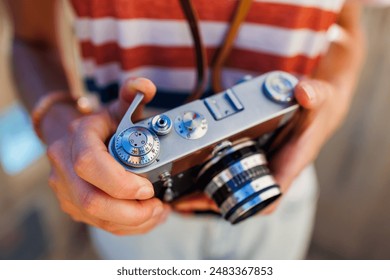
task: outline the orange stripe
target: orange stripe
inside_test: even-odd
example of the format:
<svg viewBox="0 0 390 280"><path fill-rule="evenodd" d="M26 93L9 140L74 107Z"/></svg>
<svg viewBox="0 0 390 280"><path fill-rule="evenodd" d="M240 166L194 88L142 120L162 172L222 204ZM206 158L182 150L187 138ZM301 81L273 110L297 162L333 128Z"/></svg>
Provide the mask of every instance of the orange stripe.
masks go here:
<svg viewBox="0 0 390 280"><path fill-rule="evenodd" d="M95 19L106 17L111 17L119 19L132 19L139 18L169 20L184 20L183 14L179 5L178 0L165 0L161 1L151 0L86 0L82 1L76 0L71 0L79 17L89 17ZM246 22L271 25L288 28L306 28L318 31L326 30L337 20L337 14L331 11L327 11L312 7L302 7L294 5L257 2L254 2L248 15ZM197 0L194 4L201 20L229 22L237 4L236 0L213 1L211 6L210 0Z"/></svg>
<svg viewBox="0 0 390 280"><path fill-rule="evenodd" d="M111 43L99 46L95 46L87 42L81 43L82 55L84 59L93 59L98 66L116 62L121 64L122 70L127 71L144 66L154 66L180 68L194 68L194 52L192 47L170 47L146 46L129 49L121 49L116 43ZM320 57L310 58L303 55L299 55L292 57L286 57L238 49L233 49L224 67L243 69L256 72L265 72L275 70L281 70L303 74L309 74L315 67ZM215 54L216 48L207 48L207 56L210 58Z"/></svg>

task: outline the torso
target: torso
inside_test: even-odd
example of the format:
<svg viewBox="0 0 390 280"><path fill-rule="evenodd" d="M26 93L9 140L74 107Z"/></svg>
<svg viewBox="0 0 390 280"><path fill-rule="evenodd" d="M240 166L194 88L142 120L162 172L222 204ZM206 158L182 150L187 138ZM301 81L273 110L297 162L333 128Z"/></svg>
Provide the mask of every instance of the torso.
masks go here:
<svg viewBox="0 0 390 280"><path fill-rule="evenodd" d="M180 94L188 93L193 87L195 80L195 64L192 38L178 0L166 0L162 1L150 0L71 0L77 16L75 25L77 36L80 42L83 74L90 90L99 92L105 101L115 97L119 84L128 77L145 77L151 79L160 90ZM276 0L264 1L254 0L250 11L238 34L231 52L222 73L224 87L229 87L246 74L256 75L273 70L282 70L301 75L309 75L315 68L321 56L326 50L328 43L328 31L337 19L337 15L344 1L340 0ZM209 59L220 45L238 0L192 0L199 15L201 34Z"/></svg>

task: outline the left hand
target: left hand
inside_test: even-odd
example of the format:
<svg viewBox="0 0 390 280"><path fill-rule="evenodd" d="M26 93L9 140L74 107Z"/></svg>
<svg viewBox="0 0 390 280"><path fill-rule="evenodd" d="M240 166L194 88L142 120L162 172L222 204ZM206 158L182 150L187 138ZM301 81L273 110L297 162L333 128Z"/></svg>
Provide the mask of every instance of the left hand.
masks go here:
<svg viewBox="0 0 390 280"><path fill-rule="evenodd" d="M294 180L304 168L315 160L321 148L342 122L349 106L349 101L343 94L339 94L336 87L330 83L323 80L307 79L300 82L295 89L295 98L300 105L301 109L294 118L295 120L290 123L293 127L286 140L273 156L270 160L270 167L275 178L281 188L282 193L286 193ZM204 195L196 195L183 200L175 204L174 209L181 212L188 212L196 210L218 210L217 205L211 200ZM270 214L276 209L280 199L263 210L260 214Z"/></svg>

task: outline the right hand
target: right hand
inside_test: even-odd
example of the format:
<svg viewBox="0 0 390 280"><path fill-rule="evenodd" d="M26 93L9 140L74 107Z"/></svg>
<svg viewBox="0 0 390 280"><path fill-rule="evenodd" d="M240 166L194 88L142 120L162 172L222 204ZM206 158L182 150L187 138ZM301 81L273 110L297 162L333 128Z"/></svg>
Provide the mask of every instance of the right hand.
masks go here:
<svg viewBox="0 0 390 280"><path fill-rule="evenodd" d="M145 93L144 103L150 101L154 96L156 89L152 82L146 79L139 78L134 80L128 80L121 89L119 100L111 104L106 108L95 114L87 116L82 116L72 122L68 131L58 139L48 146L48 155L52 168L49 180L49 184L54 191L64 212L68 213L74 220L86 223L118 235L139 234L146 233L165 220L170 210L168 205L164 205L159 199L155 198L152 184L145 178L126 171L108 152L105 142L115 131L118 124L135 95L139 91ZM44 134L50 139L50 131L54 134L55 127L59 127L58 120L52 119L47 115L43 129Z"/></svg>

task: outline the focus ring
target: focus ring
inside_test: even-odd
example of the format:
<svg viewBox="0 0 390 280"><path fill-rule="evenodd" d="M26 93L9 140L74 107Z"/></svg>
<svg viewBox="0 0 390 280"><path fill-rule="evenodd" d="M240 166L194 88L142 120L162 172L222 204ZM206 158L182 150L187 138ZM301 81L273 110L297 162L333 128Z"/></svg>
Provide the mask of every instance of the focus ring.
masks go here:
<svg viewBox="0 0 390 280"><path fill-rule="evenodd" d="M239 181L244 180L245 177L248 177L252 174L244 173L247 171L255 167L265 166L266 162L264 155L257 153L255 154L237 161L219 173L215 175L208 185L206 186L205 191L211 197L218 189L229 181L234 181L231 183L236 183L236 185L240 185Z"/></svg>
<svg viewBox="0 0 390 280"><path fill-rule="evenodd" d="M239 175L242 179L239 183L238 180L231 180L227 182L219 188L212 194L206 193L206 194L216 202L219 207L226 199L228 197L238 190L239 190L239 187L249 183L259 178L270 174L268 169L265 165L260 167L256 167L251 169L244 172L245 174Z"/></svg>

